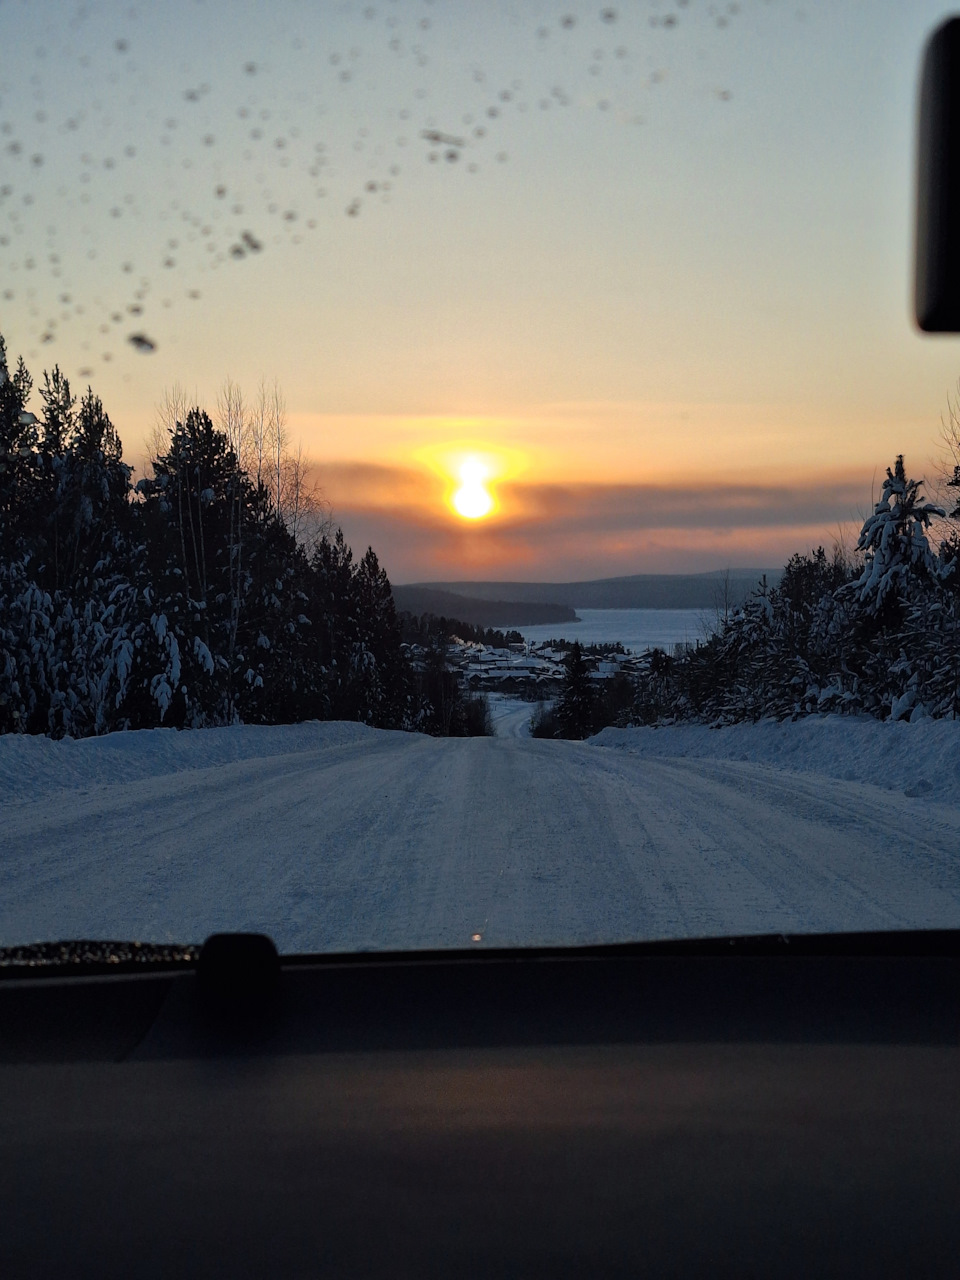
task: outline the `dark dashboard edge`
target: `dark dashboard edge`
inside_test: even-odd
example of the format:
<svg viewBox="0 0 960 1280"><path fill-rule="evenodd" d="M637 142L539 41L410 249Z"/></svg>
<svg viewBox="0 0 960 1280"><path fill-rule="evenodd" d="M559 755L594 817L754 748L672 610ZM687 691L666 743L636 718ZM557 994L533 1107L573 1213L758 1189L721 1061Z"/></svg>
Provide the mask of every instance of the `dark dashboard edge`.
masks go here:
<svg viewBox="0 0 960 1280"><path fill-rule="evenodd" d="M473 965L625 959L652 957L805 957L960 957L960 929L937 929L820 933L780 933L562 946L493 947L480 944L469 948L435 948L415 950L377 950L280 954L281 968ZM0 948L0 983L90 978L114 976L175 974L196 970L200 949L192 943L175 948L180 954L172 959L169 953L153 958L146 954L137 959L53 960L18 962L16 957L30 951L29 947ZM103 943L104 949L139 946L143 944ZM45 950L75 944L42 944Z"/></svg>

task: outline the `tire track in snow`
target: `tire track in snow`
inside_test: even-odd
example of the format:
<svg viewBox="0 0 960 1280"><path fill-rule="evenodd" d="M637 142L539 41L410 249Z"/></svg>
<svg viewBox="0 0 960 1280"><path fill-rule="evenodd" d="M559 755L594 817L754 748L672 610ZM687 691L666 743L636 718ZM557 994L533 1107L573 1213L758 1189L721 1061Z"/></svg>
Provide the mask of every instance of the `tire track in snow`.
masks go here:
<svg viewBox="0 0 960 1280"><path fill-rule="evenodd" d="M475 932L489 945L567 943L744 932L958 925L960 921L960 812L871 787L739 762L641 757L588 744L512 739L439 740L397 733L368 734L354 742L43 796L8 810L0 837L0 943L79 936L196 941L215 929L263 928L287 951L467 945Z"/></svg>

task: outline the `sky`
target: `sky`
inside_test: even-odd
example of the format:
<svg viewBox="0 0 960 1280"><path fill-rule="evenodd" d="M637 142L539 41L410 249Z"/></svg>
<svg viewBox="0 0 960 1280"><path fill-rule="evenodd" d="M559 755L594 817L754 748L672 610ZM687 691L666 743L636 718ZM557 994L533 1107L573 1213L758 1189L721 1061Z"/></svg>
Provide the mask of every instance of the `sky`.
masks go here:
<svg viewBox="0 0 960 1280"><path fill-rule="evenodd" d="M171 0L161 5L0 1L0 333L36 376L57 362L79 392L89 383L102 398L138 471L146 467L160 407L176 387L214 414L219 390L231 379L254 406L260 385L282 388L291 448L301 443L331 515L358 552L371 543L393 581L575 578L781 564L791 554L855 531L898 452L932 487L942 466L941 423L960 376L958 339L921 337L910 319L915 103L922 43L946 11L929 3L634 0L626 4L374 0L369 4ZM463 466L489 498L479 519L457 513Z"/></svg>

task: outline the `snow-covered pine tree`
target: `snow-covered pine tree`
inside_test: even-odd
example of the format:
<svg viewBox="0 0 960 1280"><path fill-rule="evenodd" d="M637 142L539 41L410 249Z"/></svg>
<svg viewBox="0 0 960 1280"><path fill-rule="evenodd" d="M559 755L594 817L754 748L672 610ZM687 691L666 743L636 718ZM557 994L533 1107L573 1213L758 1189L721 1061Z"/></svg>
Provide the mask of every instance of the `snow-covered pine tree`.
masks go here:
<svg viewBox="0 0 960 1280"><path fill-rule="evenodd" d="M632 710L629 722L647 725L673 720L679 714L678 695L675 680L676 669L678 665L674 657L661 648L653 648L643 653L636 685Z"/></svg>
<svg viewBox="0 0 960 1280"><path fill-rule="evenodd" d="M64 456L74 432L76 399L71 390L69 381L57 365L52 372L44 371L40 394L43 405L38 451L40 491L34 511L34 531L38 538L40 582L48 590L56 592L63 584L63 523L60 500Z"/></svg>
<svg viewBox="0 0 960 1280"><path fill-rule="evenodd" d="M0 731L80 735L163 723L183 727L243 720L281 722L332 714L398 727L410 720L409 678L389 583L372 550L356 565L341 532L320 542L309 562L268 488L250 483L231 439L197 408L170 419L168 439L133 498L119 439L101 403L88 388L79 406L59 368L43 376L41 420L26 407L33 384L21 360L13 376L0 338Z"/></svg>
<svg viewBox="0 0 960 1280"><path fill-rule="evenodd" d="M934 503L926 501L920 491L921 482L906 478L903 455L898 455L893 471L888 468L881 495L872 515L864 522L857 546L864 556L863 571L852 587L860 604L872 615L897 614L897 602L909 598L916 584L929 582L936 574L936 564L926 533L933 519L945 515L944 509Z"/></svg>
<svg viewBox="0 0 960 1280"><path fill-rule="evenodd" d="M561 737L571 739L582 739L590 735L594 730L595 695L590 673L579 643L575 642L565 660L565 673L556 707L556 718Z"/></svg>
<svg viewBox="0 0 960 1280"><path fill-rule="evenodd" d="M916 672L918 676L914 706L910 708L911 716L925 714L955 718L960 714L960 538L955 534L942 542L938 554L938 577L936 590L912 605L906 620L906 630L912 638L916 652Z"/></svg>
<svg viewBox="0 0 960 1280"><path fill-rule="evenodd" d="M359 633L360 652L363 656L363 665L357 695L365 705L362 717L368 723L381 727L399 728L404 726L408 711L409 681L401 647L400 627L389 580L371 546L356 566L353 580Z"/></svg>
<svg viewBox="0 0 960 1280"><path fill-rule="evenodd" d="M960 465L956 465L951 479L947 481L947 486L953 488L960 490ZM949 517L955 520L960 519L960 494L958 494L956 506L949 512Z"/></svg>
<svg viewBox="0 0 960 1280"><path fill-rule="evenodd" d="M0 334L0 555L5 562L10 563L24 552L30 524L35 520L40 501L38 459L38 420L27 406L33 384L21 358L14 373L10 373L4 340Z"/></svg>
<svg viewBox="0 0 960 1280"><path fill-rule="evenodd" d="M57 649L53 600L28 574L23 558L0 564L0 732L45 733L49 731L49 711L55 683Z"/></svg>
<svg viewBox="0 0 960 1280"><path fill-rule="evenodd" d="M195 407L173 426L165 451L151 461L153 475L138 482L153 598L151 623L167 673L158 670L149 680L166 722L186 726L228 722L234 718L239 618L249 583L248 570L241 557L244 508L254 499L252 490L224 433L217 430L205 411Z"/></svg>
<svg viewBox="0 0 960 1280"><path fill-rule="evenodd" d="M927 629L937 629L932 610L939 590L939 568L926 534L933 519L945 515L943 508L923 498L919 481L907 478L902 454L898 456L893 470L888 469L881 496L871 516L864 523L857 546L864 556L863 573L840 594L848 594L854 606L850 634L842 640L848 669L856 673L860 705L872 715L899 717L910 712L920 699L919 686L926 676L922 657Z"/></svg>
<svg viewBox="0 0 960 1280"><path fill-rule="evenodd" d="M323 537L315 544L310 562L310 578L311 600L309 613L313 621L316 649L321 669L323 697L327 715L335 719L354 719L357 715L351 682L351 656L359 642L359 624L354 593L352 588L354 572L352 551L346 543L342 530L337 527L331 538Z"/></svg>
<svg viewBox="0 0 960 1280"><path fill-rule="evenodd" d="M122 461L122 446L118 435L100 400L88 386L71 426L59 463L56 497L60 544L60 585L71 592L88 588L94 570L98 567L101 574L112 567L108 562L122 556L130 528L131 468Z"/></svg>

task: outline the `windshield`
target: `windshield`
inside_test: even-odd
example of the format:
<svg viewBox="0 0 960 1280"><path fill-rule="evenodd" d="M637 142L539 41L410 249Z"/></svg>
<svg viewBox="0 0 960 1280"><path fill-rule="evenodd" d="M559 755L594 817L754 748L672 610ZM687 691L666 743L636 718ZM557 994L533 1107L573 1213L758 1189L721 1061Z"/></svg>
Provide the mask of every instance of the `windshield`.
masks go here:
<svg viewBox="0 0 960 1280"><path fill-rule="evenodd" d="M286 952L590 943L735 934L960 926L960 569L960 407L956 342L921 338L910 318L917 80L923 44L943 14L934 3L468 3L452 0L369 3L5 3L0 20L0 947L75 938L194 944L217 930L263 930Z"/></svg>

